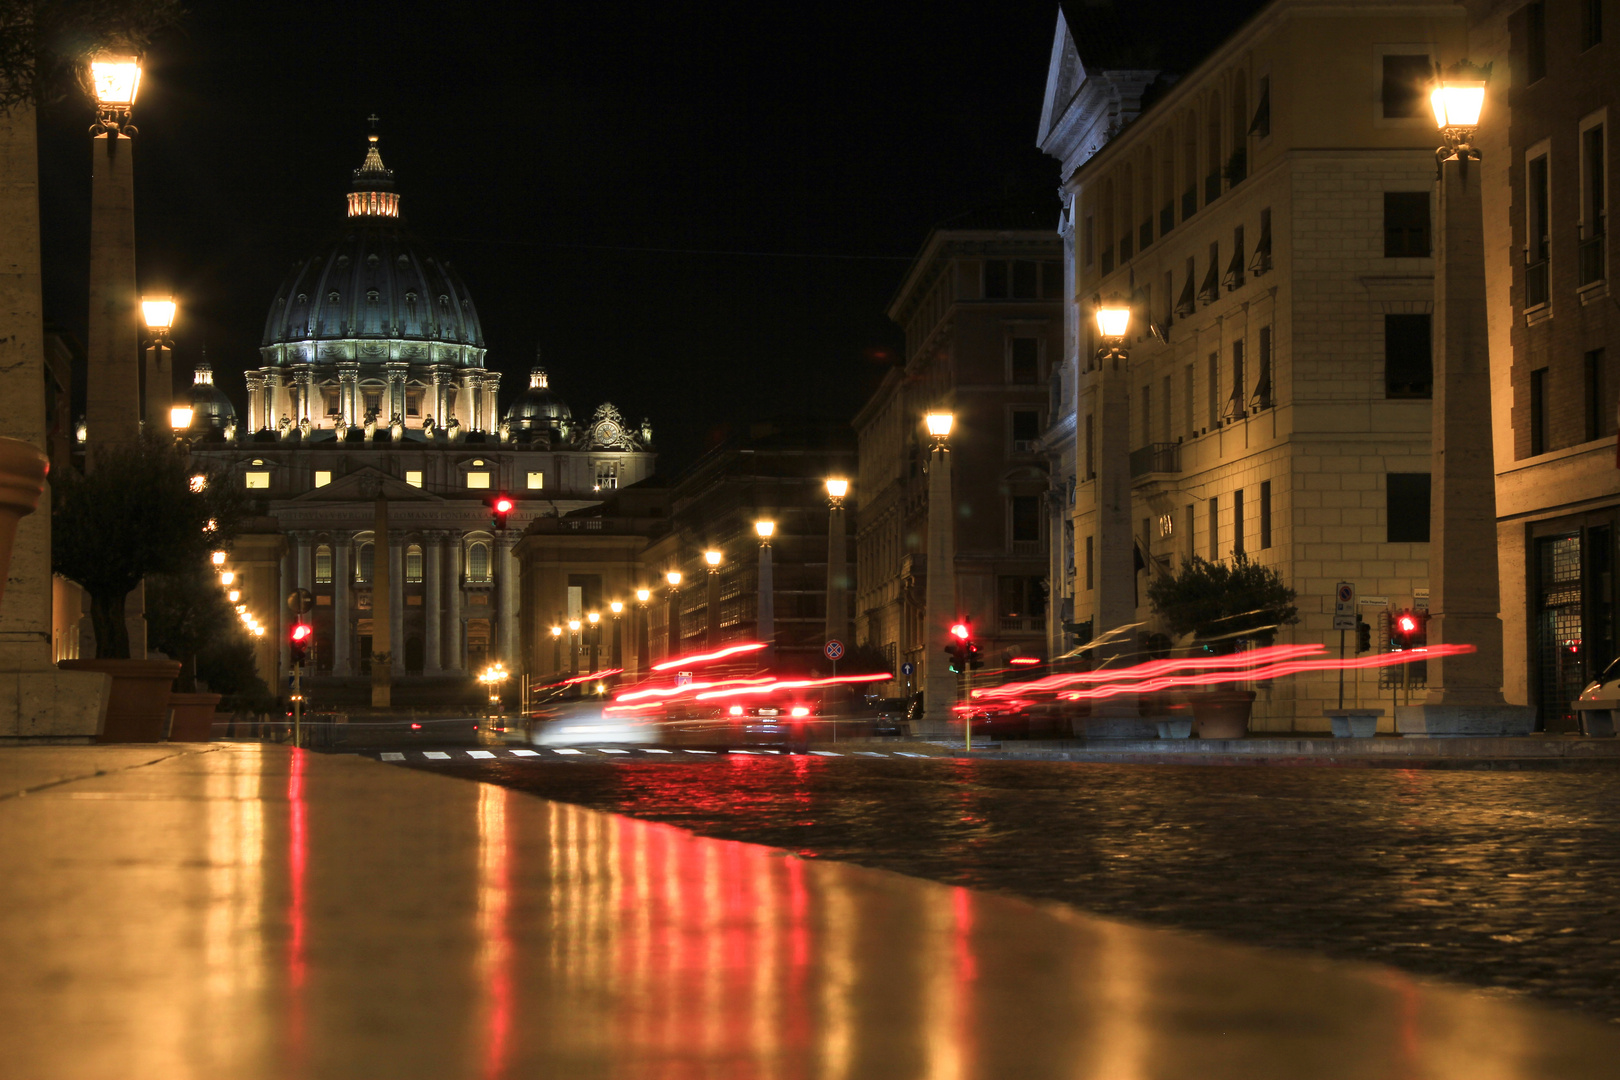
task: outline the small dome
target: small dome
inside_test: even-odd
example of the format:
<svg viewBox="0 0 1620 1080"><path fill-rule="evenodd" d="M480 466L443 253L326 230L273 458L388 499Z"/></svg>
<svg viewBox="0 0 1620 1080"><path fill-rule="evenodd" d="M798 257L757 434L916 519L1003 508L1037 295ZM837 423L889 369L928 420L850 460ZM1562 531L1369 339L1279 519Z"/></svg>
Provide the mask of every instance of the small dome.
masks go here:
<svg viewBox="0 0 1620 1080"><path fill-rule="evenodd" d="M530 385L509 407L505 415L513 433L537 431L543 429L560 429L571 420L571 409L549 386L546 368L536 366L531 371Z"/></svg>
<svg viewBox="0 0 1620 1080"><path fill-rule="evenodd" d="M219 435L236 423L236 413L230 399L214 384L210 366L204 361L197 365L194 375L194 383L189 392L189 400L192 410L192 419L187 433L193 436Z"/></svg>

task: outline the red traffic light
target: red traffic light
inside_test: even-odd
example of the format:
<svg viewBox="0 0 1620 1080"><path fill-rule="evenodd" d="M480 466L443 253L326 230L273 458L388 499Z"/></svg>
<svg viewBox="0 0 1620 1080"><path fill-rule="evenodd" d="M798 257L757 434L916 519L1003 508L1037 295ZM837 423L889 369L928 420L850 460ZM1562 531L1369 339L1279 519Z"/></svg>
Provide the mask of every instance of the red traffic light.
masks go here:
<svg viewBox="0 0 1620 1080"><path fill-rule="evenodd" d="M1397 619L1397 626L1399 631L1404 634L1410 634L1416 631L1418 626L1417 621L1412 615L1403 613Z"/></svg>
<svg viewBox="0 0 1620 1080"><path fill-rule="evenodd" d="M970 637L970 630L967 624L963 622L954 623L950 628L950 634L957 639L965 641Z"/></svg>
<svg viewBox="0 0 1620 1080"><path fill-rule="evenodd" d="M500 514L506 514L511 512L515 506L513 500L505 496L500 496L494 502L494 510Z"/></svg>
<svg viewBox="0 0 1620 1080"><path fill-rule="evenodd" d="M307 641L313 634L313 627L307 624L299 623L292 628L291 635L291 640L296 643L302 643Z"/></svg>

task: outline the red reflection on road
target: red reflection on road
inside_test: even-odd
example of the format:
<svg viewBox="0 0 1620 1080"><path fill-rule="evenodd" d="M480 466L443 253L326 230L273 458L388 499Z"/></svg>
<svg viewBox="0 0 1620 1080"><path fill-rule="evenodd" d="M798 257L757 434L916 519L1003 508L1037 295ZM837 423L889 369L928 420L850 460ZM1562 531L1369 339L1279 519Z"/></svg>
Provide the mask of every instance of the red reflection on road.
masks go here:
<svg viewBox="0 0 1620 1080"><path fill-rule="evenodd" d="M306 944L306 917L307 827L304 782L308 751L295 747L291 750L287 789L288 811L288 859L289 893L287 920L289 931L287 960L288 1012L287 1028L290 1054L295 1072L301 1071L304 1056L306 1029L304 990L307 977Z"/></svg>

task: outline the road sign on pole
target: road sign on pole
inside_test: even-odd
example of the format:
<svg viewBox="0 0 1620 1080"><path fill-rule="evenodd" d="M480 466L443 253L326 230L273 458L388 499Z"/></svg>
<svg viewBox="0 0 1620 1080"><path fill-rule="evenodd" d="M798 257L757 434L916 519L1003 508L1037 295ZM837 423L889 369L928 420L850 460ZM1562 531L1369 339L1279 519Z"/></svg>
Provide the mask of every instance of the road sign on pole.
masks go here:
<svg viewBox="0 0 1620 1080"><path fill-rule="evenodd" d="M301 587L288 594L287 601L288 608L295 614L303 615L309 612L314 605L314 598L310 590Z"/></svg>
<svg viewBox="0 0 1620 1080"><path fill-rule="evenodd" d="M1333 629L1342 631L1355 629L1357 621L1356 589L1353 582L1339 582L1336 589Z"/></svg>
<svg viewBox="0 0 1620 1080"><path fill-rule="evenodd" d="M844 655L844 645L839 641L835 639L827 641L824 647L824 653L829 660L836 661Z"/></svg>
<svg viewBox="0 0 1620 1080"><path fill-rule="evenodd" d="M915 666L910 662L906 662L901 665L901 673L905 676L911 676L915 671Z"/></svg>

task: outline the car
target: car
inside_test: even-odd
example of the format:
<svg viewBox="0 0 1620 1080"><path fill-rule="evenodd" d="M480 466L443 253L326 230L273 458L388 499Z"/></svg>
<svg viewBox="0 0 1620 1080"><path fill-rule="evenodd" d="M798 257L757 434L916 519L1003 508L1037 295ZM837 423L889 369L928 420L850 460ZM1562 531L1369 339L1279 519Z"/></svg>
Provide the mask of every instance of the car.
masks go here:
<svg viewBox="0 0 1620 1080"><path fill-rule="evenodd" d="M909 715L912 700L904 697L878 698L873 702L874 718L872 726L872 735L877 736L899 737L906 734L912 729ZM915 699L921 695L913 695Z"/></svg>

